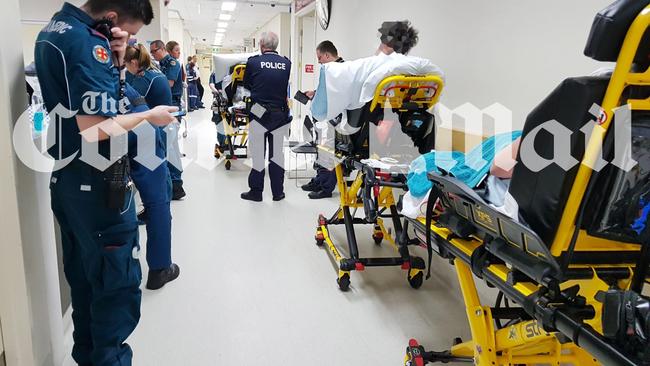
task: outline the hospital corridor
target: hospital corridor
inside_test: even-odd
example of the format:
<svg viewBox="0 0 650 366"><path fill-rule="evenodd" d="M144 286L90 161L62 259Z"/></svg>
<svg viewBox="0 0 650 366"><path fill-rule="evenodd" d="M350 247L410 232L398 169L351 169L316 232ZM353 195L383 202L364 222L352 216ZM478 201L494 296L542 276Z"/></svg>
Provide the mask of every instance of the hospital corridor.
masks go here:
<svg viewBox="0 0 650 366"><path fill-rule="evenodd" d="M549 0L544 2L512 0L234 0L5 0L0 17L0 256L0 366L338 365L416 366L435 365L517 366L521 365L650 366L650 18L650 0Z"/></svg>

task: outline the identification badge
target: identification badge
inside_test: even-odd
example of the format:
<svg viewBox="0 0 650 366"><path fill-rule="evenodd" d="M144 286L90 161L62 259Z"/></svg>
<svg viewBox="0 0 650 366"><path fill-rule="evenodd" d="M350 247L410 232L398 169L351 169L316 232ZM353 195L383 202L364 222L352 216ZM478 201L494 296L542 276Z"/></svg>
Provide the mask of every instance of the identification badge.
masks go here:
<svg viewBox="0 0 650 366"><path fill-rule="evenodd" d="M101 63L106 64L109 62L109 52L104 47L100 45L96 45L93 50L93 55L96 60Z"/></svg>

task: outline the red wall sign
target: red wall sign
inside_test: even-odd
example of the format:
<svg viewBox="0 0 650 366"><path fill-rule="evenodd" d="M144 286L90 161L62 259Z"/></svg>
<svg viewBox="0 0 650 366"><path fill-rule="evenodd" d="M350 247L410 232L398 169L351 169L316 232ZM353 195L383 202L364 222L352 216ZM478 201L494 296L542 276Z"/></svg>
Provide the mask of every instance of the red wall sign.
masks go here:
<svg viewBox="0 0 650 366"><path fill-rule="evenodd" d="M305 72L308 73L314 73L314 65L312 64L306 64L305 67Z"/></svg>

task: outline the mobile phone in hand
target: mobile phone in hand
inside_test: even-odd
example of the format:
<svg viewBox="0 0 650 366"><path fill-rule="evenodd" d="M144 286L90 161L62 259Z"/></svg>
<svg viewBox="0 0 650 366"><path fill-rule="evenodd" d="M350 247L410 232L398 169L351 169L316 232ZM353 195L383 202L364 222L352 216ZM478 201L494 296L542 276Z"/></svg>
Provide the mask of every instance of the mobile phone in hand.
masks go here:
<svg viewBox="0 0 650 366"><path fill-rule="evenodd" d="M310 99L306 94L301 91L297 91L294 96L294 99L301 103L302 104L306 105L310 100Z"/></svg>

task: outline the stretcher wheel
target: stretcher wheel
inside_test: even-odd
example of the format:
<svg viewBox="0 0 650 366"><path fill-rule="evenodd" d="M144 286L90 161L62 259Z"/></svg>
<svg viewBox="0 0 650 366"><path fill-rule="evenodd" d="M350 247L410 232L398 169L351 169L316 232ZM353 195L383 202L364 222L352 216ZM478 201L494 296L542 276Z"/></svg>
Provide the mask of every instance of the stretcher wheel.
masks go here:
<svg viewBox="0 0 650 366"><path fill-rule="evenodd" d="M320 239L316 238L316 244L318 247L322 247L324 245L325 241L324 239Z"/></svg>
<svg viewBox="0 0 650 366"><path fill-rule="evenodd" d="M408 280L408 281L410 285L413 289L418 289L422 286L424 279L424 272L420 272L411 278L409 275Z"/></svg>
<svg viewBox="0 0 650 366"><path fill-rule="evenodd" d="M374 228L374 232L372 236L373 239L376 245L380 245L382 242L384 238L384 234L383 233L380 226L376 225Z"/></svg>
<svg viewBox="0 0 650 366"><path fill-rule="evenodd" d="M338 285L340 290L344 292L346 292L349 290L350 282L350 277L348 273L346 273L338 279L337 280Z"/></svg>
<svg viewBox="0 0 650 366"><path fill-rule="evenodd" d="M231 168L231 163L230 161L226 161L225 165L225 169L228 170L232 169Z"/></svg>
<svg viewBox="0 0 650 366"><path fill-rule="evenodd" d="M423 270L427 267L423 258L417 257L411 257L410 262L410 268L407 274L407 279L410 285L414 289L418 289L422 286L424 279L424 274ZM418 273L411 277L411 273L416 270L420 270Z"/></svg>

